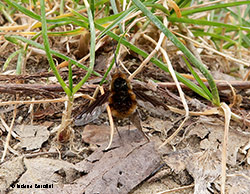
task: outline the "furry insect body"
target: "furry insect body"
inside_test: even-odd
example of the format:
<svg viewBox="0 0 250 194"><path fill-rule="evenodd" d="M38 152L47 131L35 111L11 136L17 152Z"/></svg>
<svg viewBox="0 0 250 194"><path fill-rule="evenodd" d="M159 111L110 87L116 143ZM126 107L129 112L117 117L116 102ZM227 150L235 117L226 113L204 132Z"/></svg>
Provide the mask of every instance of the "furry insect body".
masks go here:
<svg viewBox="0 0 250 194"><path fill-rule="evenodd" d="M137 110L137 102L136 98L141 100L150 102L153 106L162 106L167 109L165 104L149 96L142 92L134 90L133 92L130 82L124 73L123 73L117 68L115 73L112 75L112 79L109 90L106 90L104 94L100 96L86 109L79 114L75 119L75 125L79 126L84 125L92 121L97 118L102 113L101 109L102 105L108 102L113 116L119 119L121 119L129 117L130 121L134 124L136 128L140 130L147 140L149 141L148 137L144 133L142 129L140 121L139 114Z"/></svg>
<svg viewBox="0 0 250 194"><path fill-rule="evenodd" d="M112 77L111 87L110 88L111 94L108 100L109 101L109 105L113 116L119 118L124 118L128 117L135 112L137 106L136 97L136 96L132 90L132 88L130 84L130 82L127 78L126 75L117 70L117 71Z"/></svg>

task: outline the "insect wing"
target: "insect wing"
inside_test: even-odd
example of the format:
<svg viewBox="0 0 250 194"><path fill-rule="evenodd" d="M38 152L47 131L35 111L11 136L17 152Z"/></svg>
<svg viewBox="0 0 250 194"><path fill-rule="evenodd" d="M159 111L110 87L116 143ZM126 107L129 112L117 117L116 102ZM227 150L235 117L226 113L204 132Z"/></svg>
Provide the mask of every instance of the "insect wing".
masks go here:
<svg viewBox="0 0 250 194"><path fill-rule="evenodd" d="M169 108L162 102L158 99L154 97L148 95L144 92L142 91L134 90L135 95L136 93L137 101L138 105L139 105L148 111L158 116L163 116L168 115L167 110L169 110Z"/></svg>
<svg viewBox="0 0 250 194"><path fill-rule="evenodd" d="M99 107L95 107L93 111L88 113L81 114L81 115L76 117L75 120L75 124L76 126L80 126L85 125L93 121L99 117L103 111L104 107L103 109L102 106L97 106Z"/></svg>
<svg viewBox="0 0 250 194"><path fill-rule="evenodd" d="M78 126L86 125L87 124L98 118L100 115L104 110L105 109L103 105L107 101L109 94L109 92L105 92L104 94L99 97L87 108L82 111L75 119L75 125Z"/></svg>

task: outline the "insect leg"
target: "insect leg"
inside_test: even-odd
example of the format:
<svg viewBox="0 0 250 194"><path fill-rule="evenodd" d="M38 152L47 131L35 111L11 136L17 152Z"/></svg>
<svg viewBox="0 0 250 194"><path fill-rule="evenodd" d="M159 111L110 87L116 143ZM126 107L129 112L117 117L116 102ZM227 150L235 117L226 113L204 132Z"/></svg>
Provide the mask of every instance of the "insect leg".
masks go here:
<svg viewBox="0 0 250 194"><path fill-rule="evenodd" d="M135 125L136 128L140 130L143 135L147 140L149 143L150 140L146 134L144 133L142 129L139 115L138 110L136 110L130 117L131 122Z"/></svg>
<svg viewBox="0 0 250 194"><path fill-rule="evenodd" d="M122 139L120 134L118 128L117 124L115 124L115 128L120 138L121 139Z"/></svg>

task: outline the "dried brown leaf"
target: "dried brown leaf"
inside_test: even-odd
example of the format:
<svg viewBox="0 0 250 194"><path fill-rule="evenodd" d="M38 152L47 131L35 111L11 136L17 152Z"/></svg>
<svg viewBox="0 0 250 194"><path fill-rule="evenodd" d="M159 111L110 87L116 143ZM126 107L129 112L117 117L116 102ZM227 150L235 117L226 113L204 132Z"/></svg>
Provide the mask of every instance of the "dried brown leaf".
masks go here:
<svg viewBox="0 0 250 194"><path fill-rule="evenodd" d="M101 144L107 142L109 138L110 130L110 126L104 125L96 126L98 125L86 125L84 128L82 135L82 138L84 142L92 144Z"/></svg>
<svg viewBox="0 0 250 194"><path fill-rule="evenodd" d="M49 132L45 126L23 125L17 125L14 129L14 130L20 137L21 146L22 148L26 148L26 150L32 150L40 148L44 142L48 140L49 136Z"/></svg>
<svg viewBox="0 0 250 194"><path fill-rule="evenodd" d="M127 193L146 178L159 166L161 161L160 157L156 151L154 147L154 143L145 143L145 140L141 133L137 130L129 133L126 131L122 131L120 139L117 135L115 138L109 151L103 152L107 145L107 143L104 144L97 150L87 159L88 163L94 164L87 175L83 176L74 182L74 184L67 184L61 187L59 186L54 187L50 192L71 193L80 193L91 194L95 193L110 194L123 194ZM86 165L86 161L82 161L81 164Z"/></svg>

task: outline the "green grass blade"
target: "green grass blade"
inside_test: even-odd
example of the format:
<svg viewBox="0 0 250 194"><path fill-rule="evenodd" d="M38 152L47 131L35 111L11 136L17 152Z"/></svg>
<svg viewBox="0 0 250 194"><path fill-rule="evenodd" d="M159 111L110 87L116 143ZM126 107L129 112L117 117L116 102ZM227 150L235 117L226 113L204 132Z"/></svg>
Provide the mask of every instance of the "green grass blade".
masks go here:
<svg viewBox="0 0 250 194"><path fill-rule="evenodd" d="M41 21L41 17L33 12L20 5L14 1L10 0L4 0L7 4L15 8L26 15L30 17L39 21Z"/></svg>
<svg viewBox="0 0 250 194"><path fill-rule="evenodd" d="M108 0L100 0L95 3L95 7L99 7L99 6L104 4L110 1Z"/></svg>
<svg viewBox="0 0 250 194"><path fill-rule="evenodd" d="M243 46L247 47L245 48L250 48L250 39L248 38L249 37L244 34L242 34L243 41L245 42L246 46L244 44Z"/></svg>
<svg viewBox="0 0 250 194"><path fill-rule="evenodd" d="M119 16L116 18L114 22L109 25L109 26L105 28L105 30L101 33L100 34L97 38L99 38L103 36L106 32L111 30L113 28L120 23L121 23L122 20L124 20L124 18L136 9L135 6L133 6L131 7L125 11Z"/></svg>
<svg viewBox="0 0 250 194"><path fill-rule="evenodd" d="M44 0L40 0L41 8L41 14L42 30L42 34L44 45L44 46L49 63L50 66L58 81L67 95L70 97L72 95L71 92L62 78L57 70L57 69L54 63L50 50L48 38L47 31L46 15L45 10L45 5Z"/></svg>
<svg viewBox="0 0 250 194"><path fill-rule="evenodd" d="M205 76L208 81L210 89L212 93L213 98L211 99L214 104L218 106L220 105L220 103L219 94L215 83L212 76L202 63L197 59L195 57L183 44L176 36L169 31L159 19L155 16L138 0L132 0L135 5L155 24L175 45L182 51L191 62L191 63L195 65L195 67L199 69L204 76Z"/></svg>
<svg viewBox="0 0 250 194"><path fill-rule="evenodd" d="M87 1L88 0L84 0L85 5L87 9L89 25L90 27L91 38L90 39L90 64L86 74L82 80L73 88L73 94L75 94L87 80L90 76L93 70L95 62L95 37L96 39L95 33L95 29L94 22L91 10Z"/></svg>
<svg viewBox="0 0 250 194"><path fill-rule="evenodd" d="M23 42L33 46L40 49L45 50L44 46L36 42L29 39L23 38L25 37L15 35L11 36L7 36L6 34L5 39L15 44L20 45L18 41L19 40ZM66 61L71 61L71 63L85 70L88 70L88 68L80 63L79 63L75 60L64 55L53 50L50 50L51 54L52 54ZM92 73L95 75L100 77L101 75L98 73L94 71Z"/></svg>
<svg viewBox="0 0 250 194"><path fill-rule="evenodd" d="M180 81L190 88L192 90L201 96L210 101L211 101L210 97L198 86L197 85L186 78L180 75L179 73L175 72L178 79ZM118 41L120 40L121 44L122 44L138 54L145 58L149 55L148 54L142 50L125 40L123 37L121 40L120 37L110 31L106 33L112 38ZM167 72L169 72L169 71L165 64L156 58L154 57L149 60L161 69ZM103 27L99 25L96 25L96 26L99 30L103 30Z"/></svg>
<svg viewBox="0 0 250 194"><path fill-rule="evenodd" d="M21 74L22 65L23 59L22 61L24 53L23 47L21 50L20 48L21 52L19 52L17 63L16 70L16 74L19 75Z"/></svg>
<svg viewBox="0 0 250 194"><path fill-rule="evenodd" d="M94 18L95 14L95 0L90 0L90 7L93 18Z"/></svg>
<svg viewBox="0 0 250 194"><path fill-rule="evenodd" d="M98 37L99 38L104 35L107 31L109 31L117 25L121 23L122 20L124 20L124 18L132 12L136 10L136 7L135 6L131 6L130 8L125 11L120 15L120 13L117 14L118 16L112 24L111 24L107 27L105 29ZM154 4L150 2L144 2L145 6L155 8L161 10L168 15L170 14L168 10L166 8L159 4ZM99 24L104 22L104 19L101 19L97 21ZM111 17L110 18L111 20Z"/></svg>
<svg viewBox="0 0 250 194"><path fill-rule="evenodd" d="M113 10L114 14L118 14L119 13L117 8L116 1L114 0L110 0L111 6ZM120 29L120 33L123 33L123 29L121 23L118 23L119 29Z"/></svg>
<svg viewBox="0 0 250 194"><path fill-rule="evenodd" d="M8 22L13 23L15 23L10 15L10 13L9 13L5 10L6 6L1 2L0 3L0 13L1 11L2 15L4 15L4 16Z"/></svg>
<svg viewBox="0 0 250 194"><path fill-rule="evenodd" d="M68 76L69 84L69 88L72 94L73 90L73 78L72 69L72 65L71 61L69 61L68 66Z"/></svg>
<svg viewBox="0 0 250 194"><path fill-rule="evenodd" d="M21 52L22 52L22 49L20 49L14 52L10 55L9 56L5 62L3 66L3 71L5 71L9 64L12 59Z"/></svg>
<svg viewBox="0 0 250 194"><path fill-rule="evenodd" d="M148 2L146 2L143 4L147 7L155 8L156 9L160 10L164 13L168 15L170 15L170 13L165 7L160 4Z"/></svg>
<svg viewBox="0 0 250 194"><path fill-rule="evenodd" d="M72 23L82 27L89 28L88 26L83 23L79 22L76 18L70 17L63 17L65 18L51 19L47 19L46 22L50 24L58 24L65 25L67 23ZM41 17L35 13L29 10L13 1L8 0L4 0L11 6L12 6L17 9L17 10L30 17L41 22Z"/></svg>
<svg viewBox="0 0 250 194"><path fill-rule="evenodd" d="M109 16L102 18L97 19L96 18L95 23L102 25L100 24L106 24L106 23L114 21L114 20L124 13L125 12L120 12L120 13Z"/></svg>
<svg viewBox="0 0 250 194"><path fill-rule="evenodd" d="M182 11L182 16L190 15L196 13L208 11L218 9L231 7L243 5L248 4L250 4L250 1L237 1L239 2L226 3L218 4L210 6L205 7L195 8L191 10Z"/></svg>
<svg viewBox="0 0 250 194"><path fill-rule="evenodd" d="M222 23L218 22L214 22L205 20L194 19L184 18L170 17L167 19L171 22L186 23L188 23L198 25L204 25L218 27L223 28L227 28L229 30L243 30L249 32L250 32L250 28L242 26L238 26L227 24Z"/></svg>
<svg viewBox="0 0 250 194"><path fill-rule="evenodd" d="M109 16L103 18L97 19L95 21L96 23L102 25L100 24L104 24L110 22L111 22L117 18L122 14L125 12L123 11L124 12L120 12L120 13ZM169 11L163 6L159 4L145 3L144 3L146 7L150 7L160 10L168 15L170 15Z"/></svg>
<svg viewBox="0 0 250 194"><path fill-rule="evenodd" d="M60 14L61 16L64 12L64 8L65 2L64 0L60 0Z"/></svg>
<svg viewBox="0 0 250 194"><path fill-rule="evenodd" d="M236 19L238 19L238 16L235 12L228 8L224 8L224 9L226 12L230 12L230 16L231 15ZM245 26L249 27L250 26L250 22L244 19L244 18L240 18L242 19L242 25Z"/></svg>
<svg viewBox="0 0 250 194"><path fill-rule="evenodd" d="M194 77L195 79L201 87L206 93L210 98L211 100L213 97L211 93L207 87L200 78L199 76L194 70L188 61L184 56L183 59L190 71Z"/></svg>
<svg viewBox="0 0 250 194"><path fill-rule="evenodd" d="M219 40L223 40L236 45L237 43L237 42L226 36L219 35L214 33L210 33L202 31L196 30L198 31L193 31L191 32L195 35L194 36L198 37L199 36L210 36Z"/></svg>
<svg viewBox="0 0 250 194"><path fill-rule="evenodd" d="M111 70L117 59L114 57L113 58L110 65L109 66L102 79L100 83L101 86L104 82L107 76ZM115 56L117 56L119 52L121 43L121 41L124 37L126 33L125 31L122 36L119 38L115 52Z"/></svg>
<svg viewBox="0 0 250 194"><path fill-rule="evenodd" d="M145 58L149 55L148 54L142 50L130 43L123 38L122 39L111 31L107 31L106 34L115 40L118 41L120 40L122 44L138 54ZM189 80L185 78L178 73L176 71L176 75L178 79L179 80L195 92L206 99L211 101L211 100L207 94L198 86ZM150 61L163 70L167 72L169 72L167 67L159 60L153 57ZM95 23L95 27L99 30L103 32L105 28L104 27L100 25ZM85 17L81 15L80 16L84 23L85 22L89 20ZM80 14L79 13L72 11L72 13L76 14Z"/></svg>

